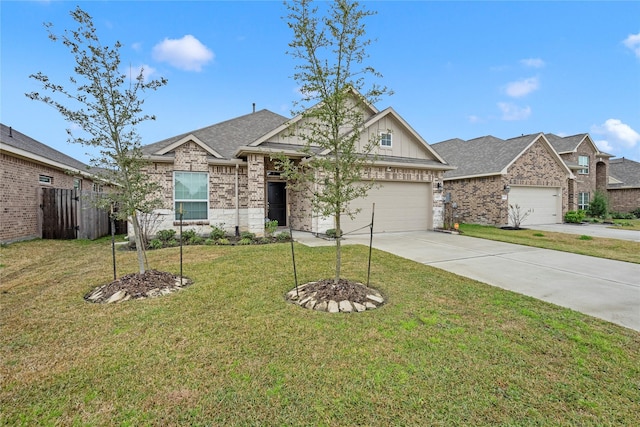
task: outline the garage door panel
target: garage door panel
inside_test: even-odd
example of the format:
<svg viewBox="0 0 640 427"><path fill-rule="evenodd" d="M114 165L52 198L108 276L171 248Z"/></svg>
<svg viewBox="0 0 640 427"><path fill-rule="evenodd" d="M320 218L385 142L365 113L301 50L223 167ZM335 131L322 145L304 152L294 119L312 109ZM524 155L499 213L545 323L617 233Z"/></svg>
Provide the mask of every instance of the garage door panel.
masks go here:
<svg viewBox="0 0 640 427"><path fill-rule="evenodd" d="M529 225L544 224L549 224L561 222L561 200L559 188L553 187L540 187L512 186L508 198L509 205L513 206L518 205L523 213L530 209L534 211L520 224L525 227Z"/></svg>
<svg viewBox="0 0 640 427"><path fill-rule="evenodd" d="M362 227L366 227L371 222L372 206L375 202L374 232L414 231L419 230L426 230L430 227L432 211L430 201L431 185L427 183L415 183L385 182L369 190L366 198L354 200L350 205L352 209L361 209L355 218L351 219L347 216L342 217L342 228L344 232L351 232ZM366 233L370 230L366 228L355 233Z"/></svg>

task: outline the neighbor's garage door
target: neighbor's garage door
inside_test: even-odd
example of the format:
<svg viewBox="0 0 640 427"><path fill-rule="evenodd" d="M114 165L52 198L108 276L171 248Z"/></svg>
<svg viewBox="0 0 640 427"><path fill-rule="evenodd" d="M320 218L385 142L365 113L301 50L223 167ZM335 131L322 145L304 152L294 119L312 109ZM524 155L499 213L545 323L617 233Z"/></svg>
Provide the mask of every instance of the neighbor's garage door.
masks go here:
<svg viewBox="0 0 640 427"><path fill-rule="evenodd" d="M369 190L367 197L363 199L358 199L351 202L352 208L362 208L353 221L347 215L341 218L343 232L347 233L370 224L372 212L372 204L375 203L374 232L389 232L427 230L432 227L431 183L384 182ZM355 233L370 233L368 227Z"/></svg>
<svg viewBox="0 0 640 427"><path fill-rule="evenodd" d="M530 225L541 224L549 224L561 222L562 217L561 210L561 204L560 189L555 187L538 187L512 186L508 196L509 205L513 206L517 205L520 206L520 211L523 213L532 208L533 212L522 222L521 226L526 227Z"/></svg>

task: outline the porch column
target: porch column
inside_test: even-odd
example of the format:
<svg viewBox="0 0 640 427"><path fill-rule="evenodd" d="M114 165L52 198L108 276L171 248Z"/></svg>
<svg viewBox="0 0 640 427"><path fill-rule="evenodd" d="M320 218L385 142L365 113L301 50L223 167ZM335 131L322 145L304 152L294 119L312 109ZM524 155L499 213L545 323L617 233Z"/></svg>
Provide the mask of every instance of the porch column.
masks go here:
<svg viewBox="0 0 640 427"><path fill-rule="evenodd" d="M247 158L248 170L248 227L250 232L254 233L258 236L264 236L265 200L265 161L263 155L249 154Z"/></svg>

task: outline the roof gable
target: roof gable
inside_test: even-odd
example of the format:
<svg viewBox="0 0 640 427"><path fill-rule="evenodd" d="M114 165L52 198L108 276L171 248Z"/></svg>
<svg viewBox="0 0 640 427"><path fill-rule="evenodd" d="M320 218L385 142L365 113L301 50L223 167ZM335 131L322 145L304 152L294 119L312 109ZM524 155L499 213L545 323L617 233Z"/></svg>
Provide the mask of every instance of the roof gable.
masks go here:
<svg viewBox="0 0 640 427"><path fill-rule="evenodd" d="M154 153L158 155L163 155L168 153L174 150L178 147L184 144L189 142L193 142L207 152L217 158L223 158L223 156L221 155L194 135L190 134L168 145Z"/></svg>
<svg viewBox="0 0 640 427"><path fill-rule="evenodd" d="M611 159L609 162L609 176L619 182L611 181L609 183L609 188L640 188L640 163L623 157L618 159Z"/></svg>

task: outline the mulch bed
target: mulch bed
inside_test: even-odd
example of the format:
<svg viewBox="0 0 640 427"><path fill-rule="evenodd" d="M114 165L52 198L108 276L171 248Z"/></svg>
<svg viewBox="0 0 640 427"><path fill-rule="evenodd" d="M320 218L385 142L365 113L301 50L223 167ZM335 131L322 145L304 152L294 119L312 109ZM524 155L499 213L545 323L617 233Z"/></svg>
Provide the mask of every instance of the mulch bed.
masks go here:
<svg viewBox="0 0 640 427"><path fill-rule="evenodd" d="M92 302L99 303L105 302L113 295L120 291L125 291L129 295L131 299L149 298L149 292L155 290L161 291L167 289L174 289L187 286L191 284L191 280L185 280L181 286L177 285L180 281L180 277L168 272L163 272L155 270L148 270L143 273L135 273L129 274L100 287L96 288L85 296L85 300L90 300L90 296L95 294L99 290L102 292L100 298L91 299Z"/></svg>
<svg viewBox="0 0 640 427"><path fill-rule="evenodd" d="M311 294L317 292L315 298L320 301L341 301L346 300L362 304L368 301L367 295L372 293L371 289L360 283L351 281L344 279L339 279L338 283L334 285L334 279L324 279L317 282L308 284L304 289L307 294Z"/></svg>

